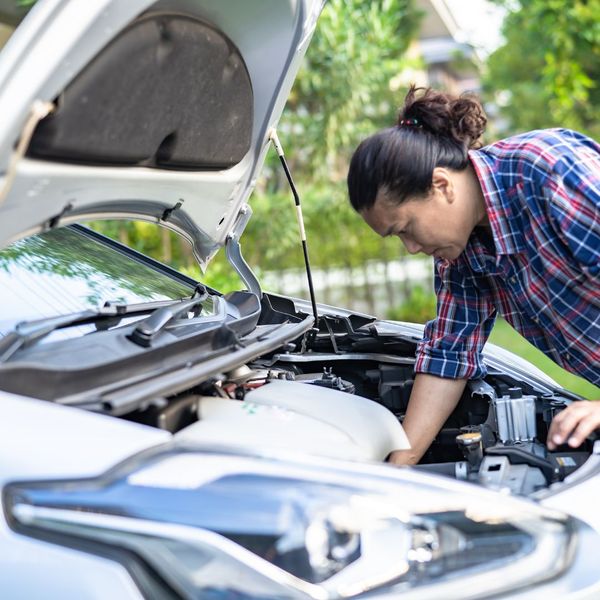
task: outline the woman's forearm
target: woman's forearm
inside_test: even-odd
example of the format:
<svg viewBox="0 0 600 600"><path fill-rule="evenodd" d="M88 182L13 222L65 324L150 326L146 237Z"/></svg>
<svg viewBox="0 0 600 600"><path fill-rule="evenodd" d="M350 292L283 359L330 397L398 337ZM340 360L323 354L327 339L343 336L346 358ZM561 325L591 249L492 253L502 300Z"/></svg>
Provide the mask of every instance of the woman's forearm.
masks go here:
<svg viewBox="0 0 600 600"><path fill-rule="evenodd" d="M427 450L447 419L458 403L468 380L464 379L447 379L423 373L418 373L415 378L403 426L411 445L410 450L395 451L390 456L389 461L396 464L416 464Z"/></svg>

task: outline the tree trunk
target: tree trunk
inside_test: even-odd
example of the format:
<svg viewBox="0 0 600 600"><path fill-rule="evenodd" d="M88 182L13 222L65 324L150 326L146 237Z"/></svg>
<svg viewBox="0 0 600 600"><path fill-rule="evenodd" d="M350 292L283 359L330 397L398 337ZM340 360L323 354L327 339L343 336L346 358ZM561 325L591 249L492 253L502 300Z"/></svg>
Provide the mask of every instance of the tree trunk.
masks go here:
<svg viewBox="0 0 600 600"><path fill-rule="evenodd" d="M327 304L332 304L331 293L330 274L330 270L328 266L326 266L322 269L323 275L323 286L322 290L323 296L323 302Z"/></svg>
<svg viewBox="0 0 600 600"><path fill-rule="evenodd" d="M374 294L369 279L369 274L370 266L367 261L362 261L362 269L364 281L364 298L368 308L368 312L371 314L375 314L376 310Z"/></svg>
<svg viewBox="0 0 600 600"><path fill-rule="evenodd" d="M353 310L355 306L354 295L355 291L354 278L355 280L353 269L350 263L344 263L345 278L345 282L346 301L347 307L351 310Z"/></svg>
<svg viewBox="0 0 600 600"><path fill-rule="evenodd" d="M129 236L126 223L123 223L119 224L118 234L118 238L119 242L127 246L130 246L129 240Z"/></svg>
<svg viewBox="0 0 600 600"><path fill-rule="evenodd" d="M161 258L162 262L170 265L172 261L172 246L170 233L168 229L161 227Z"/></svg>
<svg viewBox="0 0 600 600"><path fill-rule="evenodd" d="M394 283L391 278L390 269L390 262L386 259L384 262L384 278L387 300L387 310L396 307L396 292L394 288Z"/></svg>
<svg viewBox="0 0 600 600"><path fill-rule="evenodd" d="M178 243L182 260L182 265L189 267L197 264L195 258L194 258L191 244L181 237L178 237Z"/></svg>
<svg viewBox="0 0 600 600"><path fill-rule="evenodd" d="M399 259L401 269L402 282L401 286L402 292L402 296L401 301L404 301L410 297L410 282L408 274L407 261L407 256L400 256Z"/></svg>

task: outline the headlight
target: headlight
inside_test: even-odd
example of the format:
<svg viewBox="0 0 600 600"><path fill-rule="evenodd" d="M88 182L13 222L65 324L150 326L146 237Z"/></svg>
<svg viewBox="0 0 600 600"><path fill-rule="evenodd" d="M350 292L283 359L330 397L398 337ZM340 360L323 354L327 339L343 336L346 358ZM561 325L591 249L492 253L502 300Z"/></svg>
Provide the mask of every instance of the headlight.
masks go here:
<svg viewBox="0 0 600 600"><path fill-rule="evenodd" d="M458 482L403 469L310 459L249 456L191 448L171 447L130 460L97 479L54 482L16 483L5 488L4 504L12 526L20 532L70 546L85 541L87 551L107 554L107 548L124 549L136 562L135 573L150 572L177 595L186 598L228 597L251 598L353 598L370 591L370 597L435 597L468 599L504 592L554 577L567 568L573 536L569 520L531 503Z"/></svg>

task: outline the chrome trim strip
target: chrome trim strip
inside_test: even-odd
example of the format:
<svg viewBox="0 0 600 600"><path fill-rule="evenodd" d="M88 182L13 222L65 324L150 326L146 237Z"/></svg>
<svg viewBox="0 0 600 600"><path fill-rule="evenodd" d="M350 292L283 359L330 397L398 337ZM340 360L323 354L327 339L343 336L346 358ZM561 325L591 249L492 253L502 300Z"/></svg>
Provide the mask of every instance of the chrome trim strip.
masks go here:
<svg viewBox="0 0 600 600"><path fill-rule="evenodd" d="M410 358L378 353L348 353L344 354L324 353L311 353L302 354L277 354L273 356L272 363L279 362L302 363L320 361L324 360L329 361L354 360L365 360L407 365L414 365L415 359Z"/></svg>

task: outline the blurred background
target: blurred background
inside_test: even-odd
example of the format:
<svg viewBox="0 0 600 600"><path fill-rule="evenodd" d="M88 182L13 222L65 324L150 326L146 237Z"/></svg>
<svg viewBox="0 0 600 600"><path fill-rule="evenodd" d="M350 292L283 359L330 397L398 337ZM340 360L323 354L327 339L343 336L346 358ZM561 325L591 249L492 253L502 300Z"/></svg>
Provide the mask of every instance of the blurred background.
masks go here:
<svg viewBox="0 0 600 600"><path fill-rule="evenodd" d="M489 119L484 144L527 129L569 126L600 140L600 0L328 0L279 125L279 134L302 200L317 300L392 319L423 322L435 317L432 262L428 257L408 256L398 239L379 239L349 207L345 183L348 161L356 145L375 130L392 125L410 83L458 93L474 92L481 97ZM250 201L254 214L241 240L245 258L258 275L265 290L307 298L307 288L292 196L275 155L269 155L261 178ZM217 256L202 275L186 243L151 224L135 222L95 223L97 229L225 292L241 285L223 256ZM600 389L558 368L499 318L490 341L511 349L539 366L561 384L589 399L600 399ZM12 28L34 2L0 0L0 45L9 37Z"/></svg>

